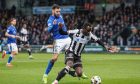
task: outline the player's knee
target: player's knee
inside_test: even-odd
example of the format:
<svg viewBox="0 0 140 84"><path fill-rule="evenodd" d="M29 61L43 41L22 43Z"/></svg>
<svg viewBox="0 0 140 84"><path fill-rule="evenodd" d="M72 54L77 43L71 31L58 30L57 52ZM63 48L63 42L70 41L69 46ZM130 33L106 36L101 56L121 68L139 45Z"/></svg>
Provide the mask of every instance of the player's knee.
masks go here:
<svg viewBox="0 0 140 84"><path fill-rule="evenodd" d="M70 61L67 61L66 65L72 68L73 66L73 61L69 60Z"/></svg>
<svg viewBox="0 0 140 84"><path fill-rule="evenodd" d="M15 51L10 54L14 55L17 55L18 53L18 51Z"/></svg>
<svg viewBox="0 0 140 84"><path fill-rule="evenodd" d="M54 54L52 60L52 61L56 62L54 61L57 61L58 57L58 54Z"/></svg>
<svg viewBox="0 0 140 84"><path fill-rule="evenodd" d="M16 56L18 53L18 51L16 51L15 54Z"/></svg>
<svg viewBox="0 0 140 84"><path fill-rule="evenodd" d="M56 62L58 58L59 57L53 57L52 60L52 62Z"/></svg>
<svg viewBox="0 0 140 84"><path fill-rule="evenodd" d="M81 67L77 67L76 70L77 76L80 77L82 76L82 68Z"/></svg>
<svg viewBox="0 0 140 84"><path fill-rule="evenodd" d="M76 71L78 77L81 77L82 75L82 71Z"/></svg>
<svg viewBox="0 0 140 84"><path fill-rule="evenodd" d="M52 59L51 62L55 63L57 60L58 59Z"/></svg>
<svg viewBox="0 0 140 84"><path fill-rule="evenodd" d="M57 57L53 57L52 60L54 62L56 62L58 58Z"/></svg>

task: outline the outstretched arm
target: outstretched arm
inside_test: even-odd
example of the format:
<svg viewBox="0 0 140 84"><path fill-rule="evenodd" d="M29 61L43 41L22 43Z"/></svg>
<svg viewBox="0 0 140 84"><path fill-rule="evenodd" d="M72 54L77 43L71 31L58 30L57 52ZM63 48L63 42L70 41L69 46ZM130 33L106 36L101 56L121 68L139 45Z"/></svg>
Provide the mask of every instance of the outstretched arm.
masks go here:
<svg viewBox="0 0 140 84"><path fill-rule="evenodd" d="M107 45L103 45L105 44L100 40L98 39L96 42L108 51L108 49Z"/></svg>
<svg viewBox="0 0 140 84"><path fill-rule="evenodd" d="M63 24L61 23L57 24L59 25L59 32L61 35L65 35L77 33L79 30L78 29L72 30L64 31L62 27L63 27Z"/></svg>
<svg viewBox="0 0 140 84"><path fill-rule="evenodd" d="M111 52L114 50L112 48L104 44L103 42L90 32L91 38L94 40L100 45L108 51Z"/></svg>

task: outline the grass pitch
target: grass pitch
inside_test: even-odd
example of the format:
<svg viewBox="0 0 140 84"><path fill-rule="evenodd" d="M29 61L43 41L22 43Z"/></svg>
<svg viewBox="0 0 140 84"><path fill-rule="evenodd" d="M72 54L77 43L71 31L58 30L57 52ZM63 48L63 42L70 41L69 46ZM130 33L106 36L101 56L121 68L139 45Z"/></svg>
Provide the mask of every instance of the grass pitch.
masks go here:
<svg viewBox="0 0 140 84"><path fill-rule="evenodd" d="M82 54L83 66L84 66L83 69L85 73L90 78L86 80L81 79L80 81L78 78L74 78L68 75L63 78L59 83L60 84L90 84L90 79L93 75L97 75L101 77L102 81L102 84L140 84L140 55L138 54ZM0 84L43 84L42 79L42 77L46 68L48 61L51 58L52 54L42 53L35 53L32 55L36 58L32 60L28 59L28 54L26 53L19 53L13 61L12 64L15 66L11 68L8 68L5 66L8 58L9 57L7 54L7 56L4 60L0 59ZM52 82L56 77L59 71L65 66L64 63L64 56L62 53L59 57L58 61L55 64L50 74L49 73L48 84L51 84Z"/></svg>

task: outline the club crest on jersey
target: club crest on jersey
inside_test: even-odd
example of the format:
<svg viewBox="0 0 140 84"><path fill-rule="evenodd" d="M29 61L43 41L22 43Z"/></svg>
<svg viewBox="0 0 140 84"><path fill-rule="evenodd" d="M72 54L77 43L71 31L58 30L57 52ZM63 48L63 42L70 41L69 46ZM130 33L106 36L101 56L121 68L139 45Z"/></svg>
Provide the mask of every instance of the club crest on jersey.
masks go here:
<svg viewBox="0 0 140 84"><path fill-rule="evenodd" d="M77 37L79 37L79 34L76 34Z"/></svg>
<svg viewBox="0 0 140 84"><path fill-rule="evenodd" d="M81 38L78 37L74 39L76 42L83 43L87 43L87 40L82 38Z"/></svg>
<svg viewBox="0 0 140 84"><path fill-rule="evenodd" d="M16 34L16 31L14 31L13 34Z"/></svg>

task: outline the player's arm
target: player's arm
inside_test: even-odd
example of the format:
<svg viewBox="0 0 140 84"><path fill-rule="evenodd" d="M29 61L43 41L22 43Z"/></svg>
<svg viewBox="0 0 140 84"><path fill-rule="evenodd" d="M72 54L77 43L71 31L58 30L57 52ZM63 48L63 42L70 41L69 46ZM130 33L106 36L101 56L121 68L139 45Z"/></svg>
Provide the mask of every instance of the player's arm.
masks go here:
<svg viewBox="0 0 140 84"><path fill-rule="evenodd" d="M52 31L54 23L55 24L56 24L56 20L49 18L47 24L48 26L47 31L50 32Z"/></svg>
<svg viewBox="0 0 140 84"><path fill-rule="evenodd" d="M57 24L59 25L59 33L62 35L67 35L77 33L79 30L78 29L65 31L63 29L63 24L61 23Z"/></svg>
<svg viewBox="0 0 140 84"><path fill-rule="evenodd" d="M118 52L120 50L116 47L111 47L113 46L110 47L104 44L103 42L90 32L91 38L97 42L97 43L103 47L109 52L114 53L114 52Z"/></svg>
<svg viewBox="0 0 140 84"><path fill-rule="evenodd" d="M8 29L5 34L5 36L13 38L15 38L15 35L13 35L9 34L10 30Z"/></svg>
<svg viewBox="0 0 140 84"><path fill-rule="evenodd" d="M10 30L9 28L8 28L5 34L5 36L9 37L14 38L20 39L20 37L16 35L9 34Z"/></svg>
<svg viewBox="0 0 140 84"><path fill-rule="evenodd" d="M14 35L12 35L6 32L5 35L6 36L8 37L20 39L20 36Z"/></svg>
<svg viewBox="0 0 140 84"><path fill-rule="evenodd" d="M91 39L94 40L100 45L108 51L109 51L109 47L102 42L99 38L96 37L98 36L93 35L90 31Z"/></svg>
<svg viewBox="0 0 140 84"><path fill-rule="evenodd" d="M62 35L66 35L73 34L77 33L79 30L78 29L65 31L61 28L60 30L59 28L59 33Z"/></svg>

